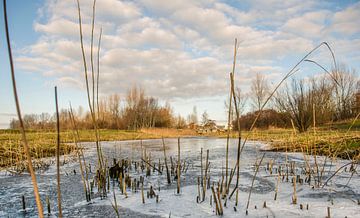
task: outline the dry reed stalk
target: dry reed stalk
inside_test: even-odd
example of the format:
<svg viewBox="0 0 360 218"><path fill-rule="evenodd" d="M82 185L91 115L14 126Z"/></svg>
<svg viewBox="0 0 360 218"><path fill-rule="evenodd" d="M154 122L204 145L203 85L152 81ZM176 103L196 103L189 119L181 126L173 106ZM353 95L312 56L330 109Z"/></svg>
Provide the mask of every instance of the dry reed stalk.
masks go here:
<svg viewBox="0 0 360 218"><path fill-rule="evenodd" d="M103 160L99 142L100 140L97 124L95 116L94 107L93 109L92 104L90 98L90 94L88 77L88 73L86 61L83 39L82 26L82 22L80 4L79 0L77 0L78 14L79 27L80 43L84 68L84 72L86 87L88 104L90 111L91 117L95 132L96 140L97 153L98 157L98 162L100 170L98 171L102 171L103 165Z"/></svg>
<svg viewBox="0 0 360 218"><path fill-rule="evenodd" d="M292 200L292 204L297 204L297 196L296 191L297 193L296 188L296 177L293 177L293 193Z"/></svg>
<svg viewBox="0 0 360 218"><path fill-rule="evenodd" d="M231 169L230 174L230 175L227 186L228 188L226 189L230 189L229 188L231 184L232 179L235 173L235 169Z"/></svg>
<svg viewBox="0 0 360 218"><path fill-rule="evenodd" d="M277 199L278 192L280 180L280 172L279 170L278 174L276 187L275 192L274 200L276 201Z"/></svg>
<svg viewBox="0 0 360 218"><path fill-rule="evenodd" d="M124 194L123 191L123 178L122 173L119 173L119 181L118 179L119 183L119 187L122 194Z"/></svg>
<svg viewBox="0 0 360 218"><path fill-rule="evenodd" d="M205 171L204 175L205 173L203 180L203 196L202 201L206 201L205 200L207 185L207 174L209 165L208 161L209 157L209 149L207 149L207 153L205 167Z"/></svg>
<svg viewBox="0 0 360 218"><path fill-rule="evenodd" d="M236 191L236 197L234 198L236 198L235 202L235 206L239 205L238 204L238 199L239 187Z"/></svg>
<svg viewBox="0 0 360 218"><path fill-rule="evenodd" d="M212 195L214 198L214 200L216 208L216 215L221 215L220 210L220 209L217 197L215 196L217 196L215 192L213 185L211 188L213 195Z"/></svg>
<svg viewBox="0 0 360 218"><path fill-rule="evenodd" d="M93 52L94 31L95 17L96 0L93 1L92 13L92 17L91 34L91 40L90 53L90 57L92 81L92 107L95 113L95 74L94 69Z"/></svg>
<svg viewBox="0 0 360 218"><path fill-rule="evenodd" d="M265 155L265 153L264 153L260 160L259 164L257 165L256 166L256 170L253 177L249 193L247 203L246 210L246 214L248 214L248 211L250 200L251 195L255 179L260 167L262 162Z"/></svg>
<svg viewBox="0 0 360 218"><path fill-rule="evenodd" d="M232 196L235 193L236 189L239 185L240 168L240 164L241 146L241 132L240 119L240 115L239 111L235 94L234 83L234 74L231 73L230 76L231 81L232 85L233 93L236 116L237 123L238 129L238 142L237 157L236 166L233 168L238 170L237 171L236 182L235 187L229 197L230 200ZM233 57L236 58L236 57L237 56Z"/></svg>
<svg viewBox="0 0 360 218"><path fill-rule="evenodd" d="M233 83L230 83L229 103L228 118L228 127L227 132L226 151L226 178L225 183L228 184L228 156L229 146L230 132L230 128L232 117L231 119L232 109L232 103L233 87ZM237 44L237 39L235 39L234 54L233 65L232 69L232 73L236 72L235 71L236 62ZM230 187L226 187L226 194L228 194L228 188Z"/></svg>
<svg viewBox="0 0 360 218"><path fill-rule="evenodd" d="M201 195L200 190L200 177L197 177L197 181L198 185L197 188L198 186L198 194L197 203L199 203Z"/></svg>
<svg viewBox="0 0 360 218"><path fill-rule="evenodd" d="M164 157L165 164L167 176L167 183L170 184L171 184L171 181L170 174L167 162L166 150L165 141L164 143L164 138L162 138L163 149Z"/></svg>
<svg viewBox="0 0 360 218"><path fill-rule="evenodd" d="M244 139L242 144L241 151L242 151L250 135L254 128L257 121L262 113L263 110L272 97L283 83L289 78L297 72L299 71L298 67L302 62L306 61L308 57L316 51L323 46L324 46L328 49L332 56L332 60L336 69L336 63L335 56L331 48L327 42L322 42L310 51L299 61L294 65L276 86L272 91L268 97L264 102L261 107L251 126L249 130L249 132Z"/></svg>
<svg viewBox="0 0 360 218"><path fill-rule="evenodd" d="M319 185L321 185L322 181L321 183L325 169L326 164L327 162L328 156L325 156L325 158L323 164L322 169L320 173L319 181Z"/></svg>
<svg viewBox="0 0 360 218"><path fill-rule="evenodd" d="M25 197L26 196L22 195L22 208L23 212L26 212L26 206Z"/></svg>
<svg viewBox="0 0 360 218"><path fill-rule="evenodd" d="M11 72L12 85L14 98L15 101L17 114L20 126L20 130L22 138L22 141L27 159L29 173L30 173L33 186L35 199L38 211L38 215L40 218L44 217L43 213L43 209L40 196L39 193L36 176L33 167L32 160L28 143L25 131L24 123L23 122L21 112L20 105L17 92L15 75L14 66L12 55L9 32L7 14L6 0L3 0L4 19L5 25L6 40L7 44L9 60L10 64Z"/></svg>
<svg viewBox="0 0 360 218"><path fill-rule="evenodd" d="M203 148L201 148L200 160L201 166L201 179L202 181L203 179ZM203 187L203 183L201 180L201 186Z"/></svg>
<svg viewBox="0 0 360 218"><path fill-rule="evenodd" d="M87 202L90 201L90 196L89 194L87 185L86 180L84 174L83 164L81 160L81 155L79 149L80 148L77 148L78 161L79 161L81 176L83 184L85 196L86 196L86 200ZM75 136L74 137L74 142L76 147L78 147L78 141L77 140Z"/></svg>
<svg viewBox="0 0 360 218"><path fill-rule="evenodd" d="M316 119L315 104L313 104L313 152L315 153L313 153L315 164L318 180L317 178L317 185L315 186L319 187L320 185L320 175L319 168L317 160L317 156L316 139Z"/></svg>
<svg viewBox="0 0 360 218"><path fill-rule="evenodd" d="M60 122L59 118L58 101L57 88L55 85L55 97L56 115L56 124L57 136L56 155L56 160L57 178L57 197L59 214L57 215L61 218L62 216L62 209L61 204L62 200L61 197L60 178Z"/></svg>
<svg viewBox="0 0 360 218"><path fill-rule="evenodd" d="M100 28L100 33L98 42L97 57L97 75L96 79L97 83L96 88L96 94L97 92L96 97L97 101L96 106L97 104L98 120L99 118L100 111L99 104L99 88L100 72L100 50L101 46L102 32L102 28Z"/></svg>
<svg viewBox="0 0 360 218"><path fill-rule="evenodd" d="M222 198L225 198L226 196L226 187L224 187L224 184L227 184L225 183L224 182L224 175L222 175L222 177L220 185L220 193L222 194Z"/></svg>
<svg viewBox="0 0 360 218"><path fill-rule="evenodd" d="M238 152L236 165L235 165L234 169L235 171L236 167L239 167L240 150L241 140L241 130L239 118L239 113L238 106L236 101L236 97L234 83L234 75L235 71L236 61L237 52L239 45L237 42L237 39L235 38L234 52L233 65L232 71L230 74L230 103L229 103L231 106L231 96L233 97L236 114L237 125L238 129ZM238 168L237 175L237 180L236 187L238 186L238 182L239 170ZM225 182L230 185L226 188L228 194L228 189L230 188L231 180L229 182ZM230 193L229 199L231 198L235 191L235 188L231 194ZM228 154L228 139L227 142L227 148L226 146L227 152L227 156ZM230 111L231 109L229 107L229 119L230 117ZM228 168L227 166L226 172L228 173ZM228 157L227 159L227 164L228 162ZM229 130L228 132L229 135ZM229 129L229 125L228 128Z"/></svg>
<svg viewBox="0 0 360 218"><path fill-rule="evenodd" d="M51 208L50 201L48 196L46 196L46 202L48 215L52 214L51 213Z"/></svg>
<svg viewBox="0 0 360 218"><path fill-rule="evenodd" d="M80 137L79 130L78 130L76 121L74 116L72 107L70 102L70 107L69 116L73 126L73 130L75 131L74 139L75 145L76 151L77 149L79 163L81 172L82 180L83 180L86 197L87 202L88 201L91 201L91 195L89 182L88 177L89 174L82 148L77 144L81 142ZM83 168L84 165L85 171ZM84 170L85 172L85 177L84 174Z"/></svg>
<svg viewBox="0 0 360 218"><path fill-rule="evenodd" d="M220 215L223 215L223 210L220 194L220 187L218 187L217 190L217 197L219 205Z"/></svg>
<svg viewBox="0 0 360 218"><path fill-rule="evenodd" d="M113 187L113 193L114 205L111 201L111 204L113 208L114 209L116 214L118 218L120 218L120 216L118 206L116 197L115 193L115 189Z"/></svg>
<svg viewBox="0 0 360 218"><path fill-rule="evenodd" d="M357 161L353 161L348 163L347 163L337 169L324 183L322 187L322 188L326 187L324 186L327 185L327 184L340 170L349 165L356 164L360 163Z"/></svg>
<svg viewBox="0 0 360 218"><path fill-rule="evenodd" d="M330 207L327 207L327 214L326 218L331 218Z"/></svg>
<svg viewBox="0 0 360 218"><path fill-rule="evenodd" d="M180 180L181 182L180 177L180 168L181 164L180 159L180 138L178 138L178 159L177 174L177 194L180 194Z"/></svg>
<svg viewBox="0 0 360 218"><path fill-rule="evenodd" d="M145 204L144 190L144 185L142 181L141 191L142 199L142 203Z"/></svg>
<svg viewBox="0 0 360 218"><path fill-rule="evenodd" d="M142 158L140 159L147 164L147 166L151 167L152 168L161 174L162 174L162 171L158 168L157 168L148 161L147 161Z"/></svg>
<svg viewBox="0 0 360 218"><path fill-rule="evenodd" d="M123 186L122 189L123 187L123 193L127 199L127 196L128 198L126 187L126 180L125 178L123 184L122 182Z"/></svg>
<svg viewBox="0 0 360 218"><path fill-rule="evenodd" d="M306 165L307 171L310 175L311 171L311 166L307 157L306 154L309 151L305 152L304 151L302 146L300 147L301 151L301 152L303 155L304 160ZM296 136L296 129L294 123L292 119L290 119L292 126L292 131L293 129L292 136L292 141L295 141L294 140L293 137ZM294 142L292 143L294 147L295 145ZM292 149L296 150L294 148Z"/></svg>

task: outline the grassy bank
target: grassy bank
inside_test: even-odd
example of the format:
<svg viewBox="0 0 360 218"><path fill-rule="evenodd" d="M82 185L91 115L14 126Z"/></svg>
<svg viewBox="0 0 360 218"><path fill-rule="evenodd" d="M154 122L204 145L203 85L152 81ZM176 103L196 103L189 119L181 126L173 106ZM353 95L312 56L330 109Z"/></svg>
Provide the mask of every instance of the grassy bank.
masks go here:
<svg viewBox="0 0 360 218"><path fill-rule="evenodd" d="M262 141L269 143L271 146L270 150L277 151L289 151L304 152L310 154L326 155L332 157L339 157L345 159L360 159L360 131L352 131L346 132L345 130L341 131L318 129L315 132L311 131L299 134L289 129L273 129L271 130L256 130L252 132L243 132L244 138L248 133L249 135L248 139ZM237 136L232 133L233 138Z"/></svg>
<svg viewBox="0 0 360 218"><path fill-rule="evenodd" d="M347 131L349 127L350 123L343 123L316 128L314 132L311 128L308 132L300 134L295 132L291 129L279 129L255 130L251 132L243 131L243 138L249 134L249 140L255 140L267 142L272 146L271 150L284 151L292 151L305 152L311 154L316 153L317 154L340 157L347 159L351 158L360 159L360 122L357 122L351 131ZM182 130L172 129L144 129L137 131L113 130L100 130L100 141L131 140L150 139L176 137L199 136L196 131L187 129ZM21 142L21 137L19 131L13 130L0 130L0 168L15 165L25 159ZM56 131L31 131L30 129L27 133L31 149L31 153L34 158L39 158L51 156L55 155L56 145ZM71 153L74 149L73 142L73 131L61 131L61 154ZM93 130L79 130L81 141L94 141L95 138ZM201 136L226 137L226 133L209 133ZM237 133L233 132L230 137L237 137Z"/></svg>
<svg viewBox="0 0 360 218"><path fill-rule="evenodd" d="M100 130L100 140L103 141L128 140L151 139L165 137L183 137L192 135L196 135L196 131L190 130L162 129L146 129L139 131L111 130ZM0 169L8 166L15 165L25 160L25 158L21 144L21 136L19 130L0 130ZM32 157L36 159L55 155L56 147L56 131L27 130L27 135L30 147ZM74 151L74 146L70 143L74 142L72 131L61 131L61 154L67 154ZM95 140L94 130L80 130L79 133L81 141L87 142Z"/></svg>

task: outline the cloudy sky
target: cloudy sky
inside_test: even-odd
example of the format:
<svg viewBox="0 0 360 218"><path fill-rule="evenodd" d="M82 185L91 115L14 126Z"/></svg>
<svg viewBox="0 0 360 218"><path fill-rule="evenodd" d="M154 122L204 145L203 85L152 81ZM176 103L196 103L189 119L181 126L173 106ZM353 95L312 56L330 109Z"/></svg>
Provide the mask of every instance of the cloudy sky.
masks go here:
<svg viewBox="0 0 360 218"><path fill-rule="evenodd" d="M272 0L263 1L253 0L231 1L209 0L140 0L130 1L108 0L97 0L95 34L96 42L102 27L103 34L100 58L100 90L102 97L116 92L123 96L132 85L141 85L148 94L171 103L175 112L185 116L192 111L193 106L197 106L199 114L206 110L212 119L225 120L224 103L228 89L228 73L231 71L234 39L238 38L240 42L236 74L237 85L244 91L248 90L251 79L256 72L263 73L271 84L275 84L303 55L323 41L327 41L335 51L338 62L346 64L349 68L360 69L360 1L322 1L292 0L288 1ZM76 0L10 0L8 4L8 12L18 85L23 113L54 112L53 88L56 84L59 88L60 107L66 108L70 100L74 106L86 105L86 96L79 40ZM11 89L9 68L5 40L3 19L1 14L0 56L1 71L0 76L0 128L6 126L10 118L14 116L15 110ZM90 45L92 0L80 0L82 11L86 53L90 53ZM311 57L331 69L331 59L325 48L316 53ZM318 69L305 64L301 68L299 76L307 76L319 73Z"/></svg>

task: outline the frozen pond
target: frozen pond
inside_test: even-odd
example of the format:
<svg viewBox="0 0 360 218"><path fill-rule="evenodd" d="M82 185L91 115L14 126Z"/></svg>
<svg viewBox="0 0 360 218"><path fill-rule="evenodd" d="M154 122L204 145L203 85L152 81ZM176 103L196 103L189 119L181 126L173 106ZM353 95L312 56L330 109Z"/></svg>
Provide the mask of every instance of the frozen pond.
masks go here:
<svg viewBox="0 0 360 218"><path fill-rule="evenodd" d="M330 206L331 217L360 217L360 177L357 171L357 164L351 172L350 166L341 169L336 176L332 178L324 188L313 188L313 182L296 185L297 204L292 204L294 189L292 181L293 176L299 175L301 179L305 179L304 171L305 167L304 155L297 153L290 153L266 152L258 174L255 180L248 211L248 216L245 213L248 196L255 169L255 162L258 163L263 153L261 149L264 145L257 142L248 142L245 147L240 159L239 202L235 211L235 194L226 204L224 208L224 217L327 217L327 210ZM206 190L206 200L200 204L196 202L198 191L197 178L201 175L200 168L200 151L203 147L203 163L205 163L206 152L209 148L210 176L211 184L221 181L225 166L225 154L226 138L181 138L181 161L186 163L188 169L181 174L181 194L176 194L176 181L172 179L172 185L167 185L166 173L160 174L155 171L149 177L145 177L144 186L147 191L151 185L159 196L159 201L146 198L143 205L140 191L134 192L128 189L126 198L117 187L115 193L121 217L204 217L215 216L215 205L210 203L211 188ZM91 203L86 202L78 163L66 156L67 163L61 167L61 183L63 216L68 217L116 217L115 213L112 207L113 194L109 193L107 198L103 199L94 196ZM30 175L12 176L5 172L1 172L0 181L0 217L37 217ZM143 140L141 145L140 141L102 142L102 149L105 157L111 165L114 159L129 159L133 161L141 162L142 147L150 154L153 161L157 165L160 160L163 164L164 158L161 140ZM50 200L52 216L57 216L56 193L56 167L52 165L49 169L38 174L38 183L43 203L45 215L47 213L45 199L47 195ZM322 182L326 181L337 169L348 162L344 160L335 160L327 159L327 164L323 165L324 157L318 157L319 168L322 172ZM165 139L168 162L170 166L170 156L175 163L177 159L177 139ZM83 143L87 149L84 152L87 161L94 169L97 161L96 150L94 143ZM229 152L229 167L233 168L236 162L237 146L237 140L231 138ZM288 181L282 176L278 176L277 170L280 166L285 169L285 163L294 164L294 175L288 175ZM129 175L134 179L145 175L145 171L137 170L133 168ZM26 212L22 212L22 194L26 200ZM277 201L274 200L275 190L278 183L278 190ZM236 173L232 181L231 192L236 182ZM309 163L313 165L313 158L308 156ZM273 163L272 174L268 166ZM262 207L266 200L266 208Z"/></svg>

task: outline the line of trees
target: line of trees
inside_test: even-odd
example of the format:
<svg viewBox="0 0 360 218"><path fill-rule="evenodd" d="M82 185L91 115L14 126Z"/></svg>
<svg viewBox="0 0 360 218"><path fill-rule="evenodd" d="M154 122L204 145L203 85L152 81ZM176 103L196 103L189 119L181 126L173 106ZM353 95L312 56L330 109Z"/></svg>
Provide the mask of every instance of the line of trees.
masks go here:
<svg viewBox="0 0 360 218"><path fill-rule="evenodd" d="M304 79L294 79L288 83L274 95L269 106L264 109L255 127L260 128L267 128L271 126L278 127L290 127L293 120L294 125L299 132L306 132L315 120L316 125L320 125L326 123L350 119L355 117L360 111L360 82L354 70L349 70L346 66L342 65L325 75ZM270 89L263 75L257 74L252 81L250 91L250 98L253 111L241 116L240 121L242 127L248 129L251 125L266 99L269 95Z"/></svg>
<svg viewBox="0 0 360 218"><path fill-rule="evenodd" d="M173 111L169 103L160 106L158 99L150 96L147 96L142 88L138 87L133 87L128 92L123 102L118 94L111 95L101 100L97 106L97 119L99 128L108 129L121 129L134 130L144 128L161 127L172 128L183 128L187 125L185 119L179 115L174 115ZM24 122L26 129L53 129L56 123L55 116L48 113L43 113L39 115L34 114L24 115ZM87 129L93 128L90 112L86 111L81 107L74 113L77 122L78 128ZM63 129L68 129L72 128L71 122L68 109L62 109L60 112L60 122ZM10 128L16 129L20 126L18 120L13 119L10 124Z"/></svg>
<svg viewBox="0 0 360 218"><path fill-rule="evenodd" d="M237 100L237 106L241 114L249 104L253 110L239 118L242 129L249 129L260 110L263 109L255 127L260 128L278 127L283 128L291 127L293 123L298 132L306 132L315 120L316 125L351 119L360 112L360 82L354 70L350 70L343 65L327 74L305 79L293 79L275 93L268 105L264 109L262 106L270 94L271 89L265 77L258 73L252 80L249 93L245 94L237 88L235 93ZM158 99L147 95L141 87L132 87L128 92L125 98L121 99L119 95L113 94L101 100L96 108L97 120L99 128L108 129L121 129L134 130L144 128L160 127L171 128L194 128L210 119L205 111L202 115L201 120L199 120L196 107L194 107L192 113L185 119L179 115L175 115L169 103L160 106ZM38 114L24 115L24 124L27 129L53 129L55 125L55 116L47 113ZM85 111L80 107L75 113L78 127L85 129L93 128L90 113ZM61 109L60 114L60 121L63 128L72 128L68 109ZM14 119L9 126L14 129L19 128L19 121ZM236 131L236 123L235 116L231 113L232 126ZM225 101L225 107L228 112L228 103Z"/></svg>

